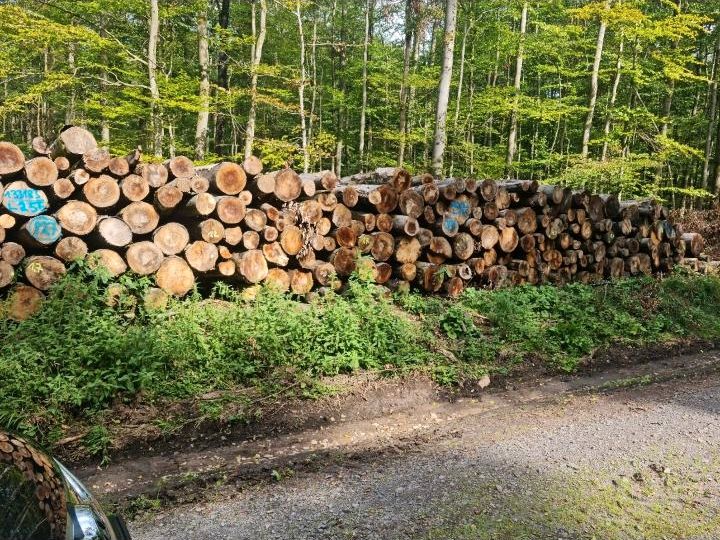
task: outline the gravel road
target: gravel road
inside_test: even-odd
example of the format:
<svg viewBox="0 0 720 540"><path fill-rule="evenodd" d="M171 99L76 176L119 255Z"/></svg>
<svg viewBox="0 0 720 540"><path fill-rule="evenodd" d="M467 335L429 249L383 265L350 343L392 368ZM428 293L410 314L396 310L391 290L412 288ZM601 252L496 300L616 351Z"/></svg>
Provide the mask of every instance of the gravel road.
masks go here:
<svg viewBox="0 0 720 540"><path fill-rule="evenodd" d="M720 539L720 376L716 373L701 378L654 382L649 378L621 379L600 391L563 394L554 399L525 402L506 407L490 407L492 401L465 400L419 411L417 417L407 417L408 425L424 426L425 438L411 445L397 443L391 426L378 419L371 425L377 430L387 429L384 444L353 455L341 455L319 469L295 471L291 466L274 472L267 482L218 491L217 500L141 515L130 527L137 540L202 539L466 539L675 538Z"/></svg>

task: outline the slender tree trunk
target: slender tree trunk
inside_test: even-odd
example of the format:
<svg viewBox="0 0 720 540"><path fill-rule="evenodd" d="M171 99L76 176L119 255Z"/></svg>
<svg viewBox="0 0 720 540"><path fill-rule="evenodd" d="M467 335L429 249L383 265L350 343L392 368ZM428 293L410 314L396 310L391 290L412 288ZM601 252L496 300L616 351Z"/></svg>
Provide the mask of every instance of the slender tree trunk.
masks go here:
<svg viewBox="0 0 720 540"><path fill-rule="evenodd" d="M250 109L248 115L248 121L246 129L246 134L244 155L246 159L252 155L255 135L257 107L258 69L262 59L262 52L266 36L267 0L260 0L260 21L259 28L252 51L253 55L251 59ZM303 74L303 84L304 82L304 72Z"/></svg>
<svg viewBox="0 0 720 540"><path fill-rule="evenodd" d="M157 50L159 34L159 11L158 0L150 0L150 6L151 10L150 15L148 49L148 71L151 101L152 118L153 140L153 152L156 157L162 157L162 142L163 137L162 133L163 129L160 108L160 96L157 81Z"/></svg>
<svg viewBox="0 0 720 540"><path fill-rule="evenodd" d="M374 9L374 0L367 0L365 12L365 36L363 50L362 90L362 100L360 122L359 147L359 158L361 171L364 172L366 167L365 144L366 128L366 122L368 95L368 66L372 13Z"/></svg>
<svg viewBox="0 0 720 540"><path fill-rule="evenodd" d="M405 31L403 72L400 96L399 126L400 136L400 145L398 159L398 166L403 167L405 159L406 142L408 130L407 125L409 102L409 79L413 32L412 0L406 0L405 7Z"/></svg>
<svg viewBox="0 0 720 540"><path fill-rule="evenodd" d="M75 120L76 90L74 86L71 86L71 91L69 103L65 115L65 125L73 125ZM75 50L75 43L71 42L68 47L68 66L72 75L76 75Z"/></svg>
<svg viewBox="0 0 720 540"><path fill-rule="evenodd" d="M464 29L462 43L461 47L460 66L458 80L458 84L456 96L456 103L453 121L453 128L454 136L458 138L460 108L462 97L464 77L465 65L466 47L467 37L469 29L469 26L466 22ZM450 176L453 176L455 163L455 154L451 152L451 156Z"/></svg>
<svg viewBox="0 0 720 540"><path fill-rule="evenodd" d="M317 51L318 37L317 32L318 22L318 18L316 13L313 23L313 35L311 47L311 60L312 82L312 88L311 101L309 115L308 137L312 141L315 134L315 123L318 94L317 61ZM322 131L322 121L319 122L320 127L319 131ZM320 163L321 171L322 167Z"/></svg>
<svg viewBox="0 0 720 540"><path fill-rule="evenodd" d="M702 185L703 189L708 189L708 185L714 138L717 125L718 85L720 66L720 30L718 30L714 52L713 65L709 93L709 107L708 114L709 124L706 138L705 153L702 181Z"/></svg>
<svg viewBox="0 0 720 540"><path fill-rule="evenodd" d="M432 164L433 173L437 176L442 175L444 154L447 141L447 115L453 67L456 32L457 6L457 0L448 0L446 8L444 47L440 84L438 94Z"/></svg>
<svg viewBox="0 0 720 540"><path fill-rule="evenodd" d="M523 3L521 16L520 33L516 63L514 86L515 93L512 107L508 140L508 149L506 163L506 171L508 175L511 173L517 150L518 115L519 99L521 87L524 56L524 44L527 25L528 9L528 1Z"/></svg>
<svg viewBox="0 0 720 540"><path fill-rule="evenodd" d="M607 26L605 19L601 18L599 32L597 40L595 54L591 76L589 105L583 133L581 157L587 159L589 152L589 144L591 136L594 115L597 101L599 72L602 56ZM605 11L609 10L610 6L610 1L606 0L605 5Z"/></svg>
<svg viewBox="0 0 720 540"><path fill-rule="evenodd" d="M603 162L607 160L607 156L609 145L608 137L609 138L612 122L612 118L613 112L617 99L618 92L621 79L621 73L623 61L624 43L624 35L622 35L620 40L614 80L608 105L608 111L606 117L604 129L604 139L601 159Z"/></svg>
<svg viewBox="0 0 720 540"><path fill-rule="evenodd" d="M219 155L224 155L223 148L225 142L227 121L225 116L226 111L222 110L216 112L214 144L214 152ZM229 74L228 67L229 59L226 51L221 46L218 54L217 81L217 85L219 89L227 91L229 87ZM220 0L220 6L218 16L218 25L222 31L227 30L230 22L230 14L231 0Z"/></svg>
<svg viewBox="0 0 720 540"><path fill-rule="evenodd" d="M209 50L208 33L207 4L203 4L203 9L198 15L198 54L200 73L200 83L199 88L200 108L197 119L195 139L195 155L198 160L204 160L208 139L209 109L210 88L209 73Z"/></svg>
<svg viewBox="0 0 720 540"><path fill-rule="evenodd" d="M298 93L299 101L299 110L301 126L302 145L303 155L303 169L305 173L309 172L309 155L305 109L305 91L306 81L305 58L305 41L301 9L301 0L296 0L296 7L295 14L297 19L300 42L300 81Z"/></svg>

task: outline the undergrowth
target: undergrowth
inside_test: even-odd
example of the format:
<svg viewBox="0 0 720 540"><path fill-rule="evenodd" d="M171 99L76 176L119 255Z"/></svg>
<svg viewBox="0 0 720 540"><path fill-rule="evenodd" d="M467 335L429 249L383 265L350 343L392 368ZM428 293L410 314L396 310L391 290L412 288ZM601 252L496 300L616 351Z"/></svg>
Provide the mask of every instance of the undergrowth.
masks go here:
<svg viewBox="0 0 720 540"><path fill-rule="evenodd" d="M521 287L492 291L470 289L454 301L411 294L392 297L355 275L343 295L330 293L307 304L265 288L252 300L226 285L217 285L206 300L197 294L156 311L146 310L138 299L151 284L148 279L124 277L117 283L80 265L52 289L39 314L21 324L3 317L0 304L0 425L51 444L64 436L72 422L101 423L102 412L121 404L176 401L225 391L232 397L205 403L206 414L219 417L238 388L250 388L258 395L313 397L324 394L323 377L368 370L389 374L424 370L442 384L462 384L485 375L508 374L529 359L552 371L572 372L596 349L616 345L640 345L683 337L714 340L720 338L720 278L677 273L663 280L640 278L599 285ZM91 430L84 438L91 452L106 454L111 438L102 425Z"/></svg>

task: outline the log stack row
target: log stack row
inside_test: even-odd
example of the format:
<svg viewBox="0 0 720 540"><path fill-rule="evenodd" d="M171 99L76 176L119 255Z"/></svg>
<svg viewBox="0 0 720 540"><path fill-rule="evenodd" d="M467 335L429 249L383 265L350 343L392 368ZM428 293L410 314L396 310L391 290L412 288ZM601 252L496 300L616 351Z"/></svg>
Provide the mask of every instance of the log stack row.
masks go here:
<svg viewBox="0 0 720 540"><path fill-rule="evenodd" d="M34 156L28 160L13 143L0 142L0 289L14 285L10 315L20 319L35 311L45 293L75 259L85 259L117 276L127 271L154 278L157 285L148 301L161 303L167 295L183 296L199 282L223 279L252 286L267 283L302 296L341 287L348 276L358 270L394 290L419 290L456 296L467 286L581 282L668 271L686 255L696 258L704 248L700 235L682 232L669 218L667 209L650 201L620 201L613 195L597 195L529 181L450 179L439 181L429 175L413 177L404 169L386 168L339 181L333 173L298 174L289 168L265 173L261 161L253 156L240 164L227 162L199 167L183 155L161 163L143 162L139 150L127 156L112 156L82 127L65 129L51 145L37 137L32 144Z"/></svg>

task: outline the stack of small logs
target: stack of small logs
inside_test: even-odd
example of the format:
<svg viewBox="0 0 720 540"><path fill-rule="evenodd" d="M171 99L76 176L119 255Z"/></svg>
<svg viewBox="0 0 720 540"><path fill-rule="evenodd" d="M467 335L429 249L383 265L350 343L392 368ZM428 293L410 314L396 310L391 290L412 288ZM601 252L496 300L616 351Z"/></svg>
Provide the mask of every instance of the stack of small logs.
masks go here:
<svg viewBox="0 0 720 540"><path fill-rule="evenodd" d="M113 276L129 271L142 276L153 276L157 286L146 301L162 303L168 295L183 296L199 281L228 280L253 286L265 283L301 296L340 288L348 276L358 269L393 290L417 289L456 297L468 285L496 287L508 284L586 282L629 275L668 272L686 256L697 258L704 248L701 235L683 232L670 221L667 208L650 201L620 201L614 195L597 195L531 181L502 181L466 179L437 180L428 174L414 178L404 169L386 168L338 180L334 173L298 174L289 168L265 173L260 159L251 156L241 164L226 162L211 166L198 166L182 155L161 163L142 162L139 150L120 158L99 147L92 133L80 127L68 127L50 145L39 137L32 141L33 157L27 161L17 145L0 142L0 289L15 284L9 314L19 320L34 312L46 292L74 260L88 258L89 264L103 265Z"/></svg>

